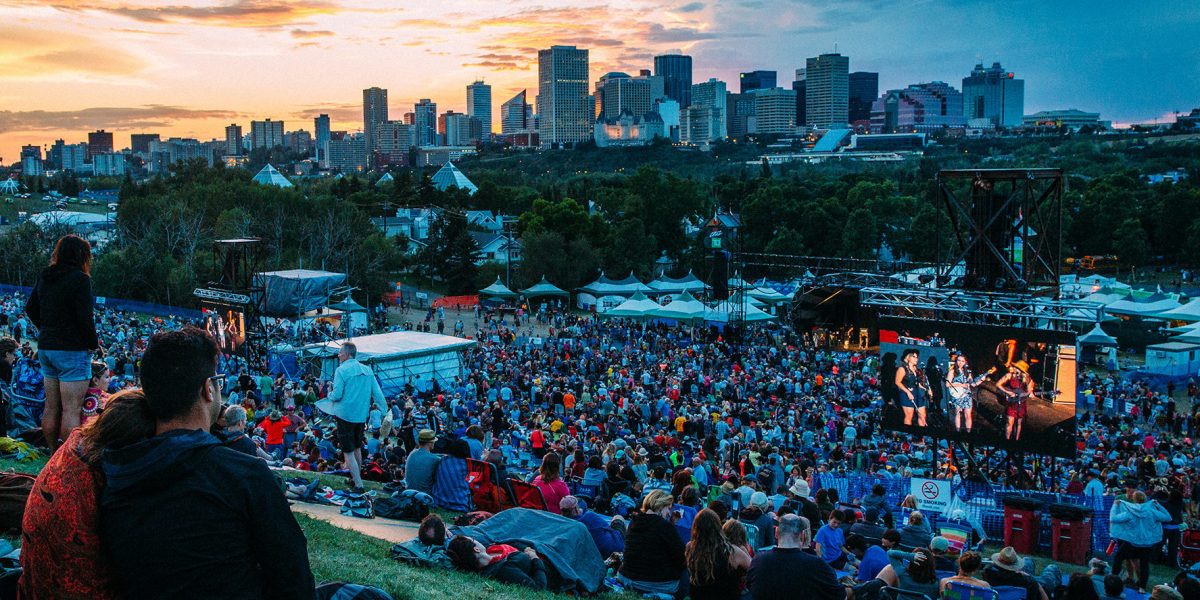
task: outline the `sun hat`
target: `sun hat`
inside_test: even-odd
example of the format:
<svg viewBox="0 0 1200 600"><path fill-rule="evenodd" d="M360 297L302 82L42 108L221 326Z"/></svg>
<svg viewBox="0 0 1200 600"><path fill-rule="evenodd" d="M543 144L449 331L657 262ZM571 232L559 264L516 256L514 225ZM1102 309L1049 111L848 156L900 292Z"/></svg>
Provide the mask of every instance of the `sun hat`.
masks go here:
<svg viewBox="0 0 1200 600"><path fill-rule="evenodd" d="M1015 572L1021 572L1021 568L1024 564L1024 560L1016 551L1013 547L1009 546L990 556L994 565L1003 569Z"/></svg>
<svg viewBox="0 0 1200 600"><path fill-rule="evenodd" d="M810 494L811 491L809 486L805 480L797 480L788 490L797 496L807 498Z"/></svg>
<svg viewBox="0 0 1200 600"><path fill-rule="evenodd" d="M436 435L432 430L428 429L424 429L419 432L418 436L418 440L420 444L434 442L438 439Z"/></svg>

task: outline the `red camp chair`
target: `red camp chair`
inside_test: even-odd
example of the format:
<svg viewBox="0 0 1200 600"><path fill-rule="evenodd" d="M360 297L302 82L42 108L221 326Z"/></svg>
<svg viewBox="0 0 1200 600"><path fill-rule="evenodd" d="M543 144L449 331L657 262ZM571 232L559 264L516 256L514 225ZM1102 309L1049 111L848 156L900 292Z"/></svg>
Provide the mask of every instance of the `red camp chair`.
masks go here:
<svg viewBox="0 0 1200 600"><path fill-rule="evenodd" d="M473 503L480 510L495 513L510 507L512 503L506 502L506 496L501 486L497 483L494 466L490 463L467 458L468 472L467 481L470 489Z"/></svg>
<svg viewBox="0 0 1200 600"><path fill-rule="evenodd" d="M510 480L510 482L514 497L514 504L518 507L545 511L548 510L545 500L539 488L532 484L517 480Z"/></svg>

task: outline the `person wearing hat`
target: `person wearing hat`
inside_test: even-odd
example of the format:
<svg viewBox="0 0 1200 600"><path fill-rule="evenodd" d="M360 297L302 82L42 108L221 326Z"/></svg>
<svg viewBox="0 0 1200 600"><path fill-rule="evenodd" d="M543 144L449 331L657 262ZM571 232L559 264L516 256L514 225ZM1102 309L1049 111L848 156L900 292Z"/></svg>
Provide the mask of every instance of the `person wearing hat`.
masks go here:
<svg viewBox="0 0 1200 600"><path fill-rule="evenodd" d="M335 372L332 390L326 398L315 403L318 409L334 417L336 425L336 439L353 484L352 491L360 494L363 490L361 470L363 464L362 449L365 444L365 426L372 405L386 405L386 399L376 378L370 367L356 360L357 346L351 342L344 342L338 353L340 364Z"/></svg>
<svg viewBox="0 0 1200 600"><path fill-rule="evenodd" d="M789 506L793 511L806 519L808 523L814 525L820 522L820 510L816 503L810 498L811 490L808 483L802 479L797 479L787 491L786 495L789 495L789 500L785 501L785 506ZM809 532L809 536L815 536L817 530L813 529Z"/></svg>
<svg viewBox="0 0 1200 600"><path fill-rule="evenodd" d="M1007 397L1005 412L1006 416L1005 439L1016 441L1020 439L1022 426L1026 416L1028 400L1035 392L1035 383L1028 373L1029 364L1023 360L1017 360L1009 366L1009 370L996 384Z"/></svg>
<svg viewBox="0 0 1200 600"><path fill-rule="evenodd" d="M405 476L404 481L406 489L412 489L426 493L431 495L437 468L443 456L432 452L433 447L438 438L431 429L423 429L418 434L418 446L408 455L405 465Z"/></svg>
<svg viewBox="0 0 1200 600"><path fill-rule="evenodd" d="M586 526L602 558L606 559L614 553L624 552L625 544L623 533L613 526L619 523L624 527L623 519L619 516L615 516L610 519L587 509L586 505L573 495L569 495L560 499L559 506L562 516L576 520Z"/></svg>
<svg viewBox="0 0 1200 600"><path fill-rule="evenodd" d="M274 460L282 460L286 452L286 447L284 441L284 433L286 428L291 422L277 409L272 409L267 418L263 419L258 425L266 434L266 451L272 456Z"/></svg>
<svg viewBox="0 0 1200 600"><path fill-rule="evenodd" d="M737 519L743 523L754 525L758 528L759 538L754 546L758 548L773 546L776 542L774 533L776 522L774 515L771 511L771 504L768 496L763 491L756 491L751 494L748 506L740 511Z"/></svg>
<svg viewBox="0 0 1200 600"><path fill-rule="evenodd" d="M991 556L992 564L983 569L980 578L994 587L999 586L1011 586L1025 589L1027 600L1048 600L1047 593L1033 576L1023 571L1025 559L1019 555L1013 547L1009 546Z"/></svg>

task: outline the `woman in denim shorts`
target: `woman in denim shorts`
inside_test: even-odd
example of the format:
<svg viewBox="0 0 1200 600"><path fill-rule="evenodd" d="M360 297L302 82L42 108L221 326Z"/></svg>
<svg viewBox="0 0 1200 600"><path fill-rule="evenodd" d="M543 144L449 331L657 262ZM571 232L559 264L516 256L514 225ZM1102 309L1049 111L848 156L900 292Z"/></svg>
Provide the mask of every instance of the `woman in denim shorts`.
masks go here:
<svg viewBox="0 0 1200 600"><path fill-rule="evenodd" d="M45 381L45 408L42 420L42 429L51 452L81 423L81 408L91 375L91 351L99 348L93 313L94 300L90 276L91 252L89 242L71 233L59 239L52 254L50 266L41 273L33 289L25 309L30 319L39 330L38 356Z"/></svg>

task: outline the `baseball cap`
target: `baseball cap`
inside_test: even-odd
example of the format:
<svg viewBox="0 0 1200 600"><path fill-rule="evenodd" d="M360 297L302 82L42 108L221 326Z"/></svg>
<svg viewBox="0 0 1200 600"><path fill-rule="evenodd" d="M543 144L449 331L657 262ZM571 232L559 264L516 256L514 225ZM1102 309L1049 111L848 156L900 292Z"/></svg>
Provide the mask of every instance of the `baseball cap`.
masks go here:
<svg viewBox="0 0 1200 600"><path fill-rule="evenodd" d="M949 540L942 536L934 536L930 542L930 549L939 552L946 552L949 548Z"/></svg>

